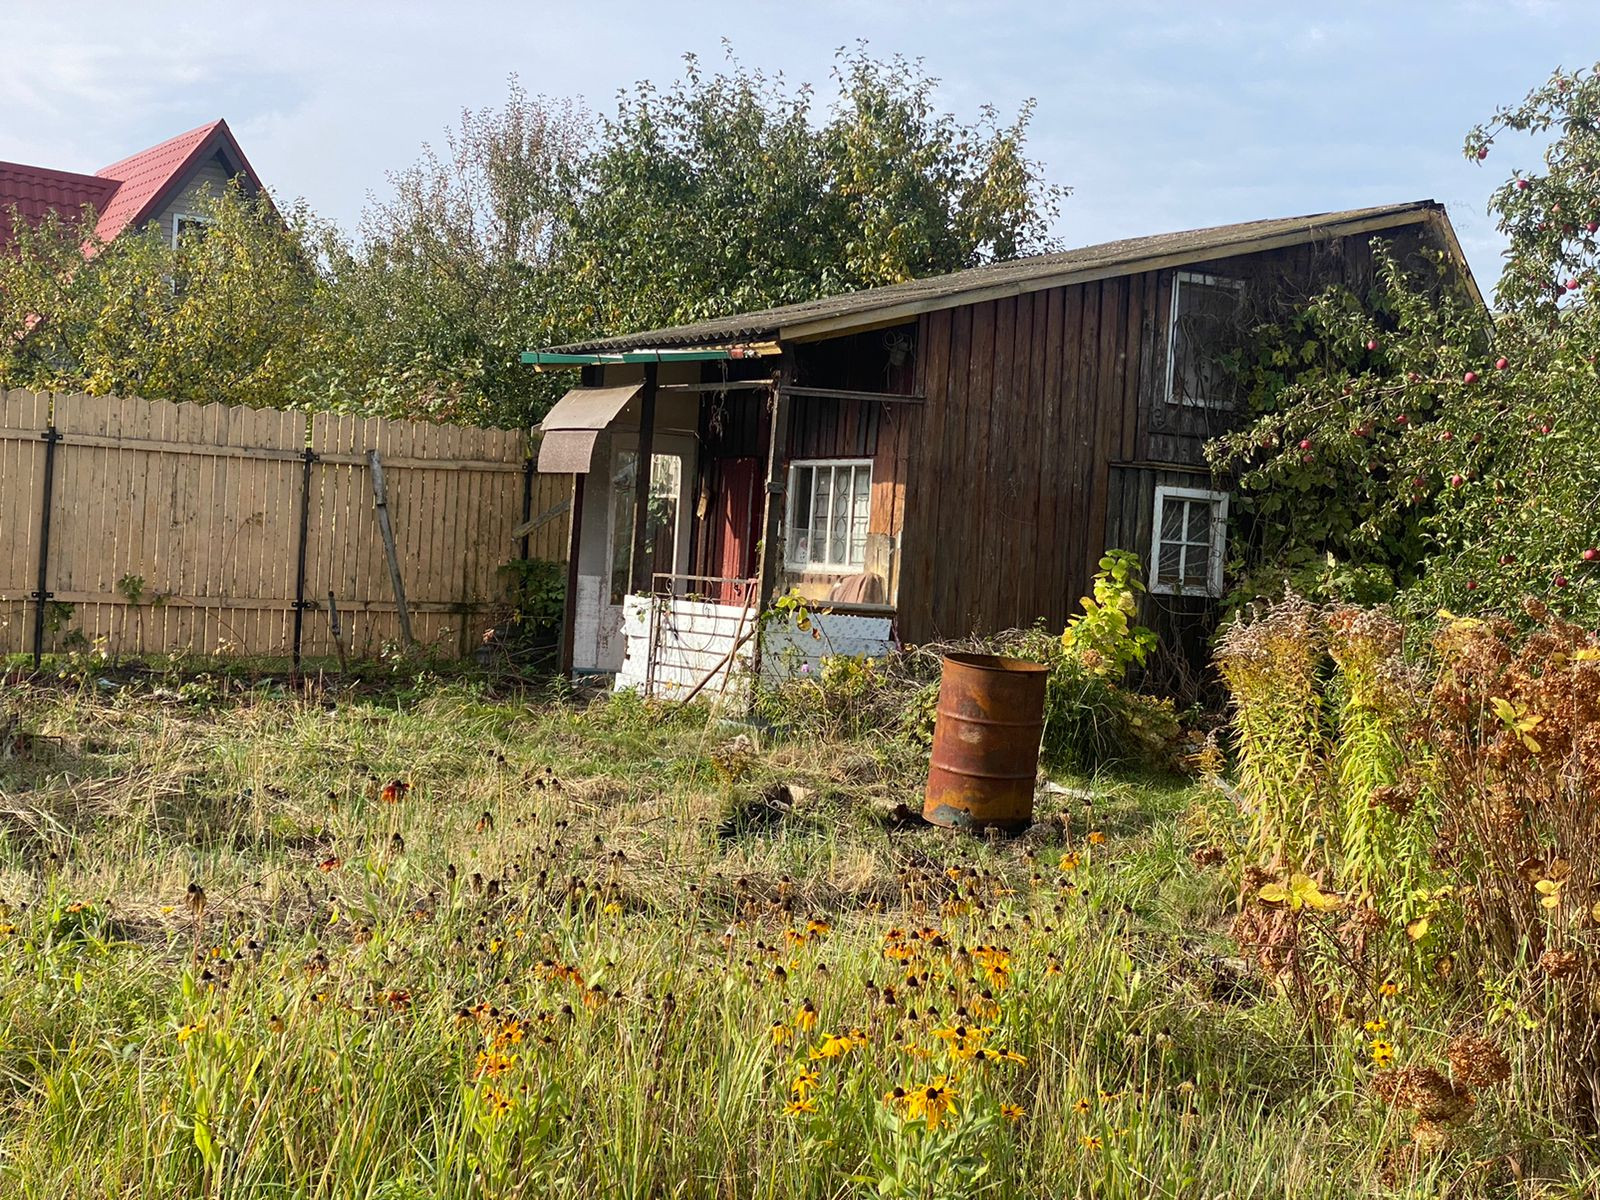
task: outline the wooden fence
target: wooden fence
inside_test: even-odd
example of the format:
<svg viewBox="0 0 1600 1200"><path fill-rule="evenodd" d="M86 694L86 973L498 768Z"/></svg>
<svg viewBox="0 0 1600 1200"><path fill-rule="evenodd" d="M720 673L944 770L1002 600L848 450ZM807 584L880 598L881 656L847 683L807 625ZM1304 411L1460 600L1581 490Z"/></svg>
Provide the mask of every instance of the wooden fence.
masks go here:
<svg viewBox="0 0 1600 1200"><path fill-rule="evenodd" d="M334 655L327 596L335 597L348 650L364 657L401 642L400 612L377 515L369 452L380 454L401 582L416 643L445 656L467 656L504 611L506 580L500 568L514 557L565 558L567 477L531 473L525 433L110 396L50 395L0 390L0 653L31 652L41 614L43 652L95 644L112 653L199 653L281 657ZM515 527L542 514L547 518L525 538L513 539Z"/></svg>

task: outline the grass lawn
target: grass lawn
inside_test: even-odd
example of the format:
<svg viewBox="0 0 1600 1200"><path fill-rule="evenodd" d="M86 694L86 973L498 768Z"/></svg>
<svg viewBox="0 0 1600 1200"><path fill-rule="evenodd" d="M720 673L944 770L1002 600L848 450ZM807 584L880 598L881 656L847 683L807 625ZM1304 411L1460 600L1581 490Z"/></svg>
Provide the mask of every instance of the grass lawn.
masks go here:
<svg viewBox="0 0 1600 1200"><path fill-rule="evenodd" d="M895 824L895 803L919 807L924 756L893 740L843 743L746 738L695 709L663 712L623 699L583 706L544 694L498 695L468 680L343 694L135 685L85 688L12 687L0 707L21 723L0 754L0 1189L4 1197L356 1197L1293 1196L1577 1194L1511 1192L1505 1157L1491 1149L1416 1159L1403 1120L1369 1098L1359 1029L1313 1042L1289 1006L1238 961L1226 934L1240 885L1232 869L1195 867L1188 829L1201 791L1183 780L1076 779L1041 802L1054 827L997 841Z"/></svg>

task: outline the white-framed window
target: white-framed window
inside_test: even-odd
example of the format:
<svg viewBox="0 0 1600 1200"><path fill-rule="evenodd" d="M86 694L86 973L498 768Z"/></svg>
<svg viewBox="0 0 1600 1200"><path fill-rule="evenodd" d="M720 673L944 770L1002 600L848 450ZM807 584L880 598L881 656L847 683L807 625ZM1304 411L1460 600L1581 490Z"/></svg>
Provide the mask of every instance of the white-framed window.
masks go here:
<svg viewBox="0 0 1600 1200"><path fill-rule="evenodd" d="M1195 594L1216 597L1221 595L1229 494L1202 489L1157 486L1155 493L1149 587L1152 592L1164 594Z"/></svg>
<svg viewBox="0 0 1600 1200"><path fill-rule="evenodd" d="M1170 403L1199 407L1224 408L1233 406L1232 382L1216 360L1217 348L1225 343L1225 335L1238 316L1244 293L1244 281L1193 272L1179 271L1174 274L1168 333L1167 396Z"/></svg>
<svg viewBox="0 0 1600 1200"><path fill-rule="evenodd" d="M210 217L202 214L185 212L183 213L174 213L172 219L172 244L175 249L184 237L193 235L202 237L213 221Z"/></svg>
<svg viewBox="0 0 1600 1200"><path fill-rule="evenodd" d="M799 460L790 465L788 484L786 565L796 571L851 573L864 568L870 508L872 463L871 459Z"/></svg>

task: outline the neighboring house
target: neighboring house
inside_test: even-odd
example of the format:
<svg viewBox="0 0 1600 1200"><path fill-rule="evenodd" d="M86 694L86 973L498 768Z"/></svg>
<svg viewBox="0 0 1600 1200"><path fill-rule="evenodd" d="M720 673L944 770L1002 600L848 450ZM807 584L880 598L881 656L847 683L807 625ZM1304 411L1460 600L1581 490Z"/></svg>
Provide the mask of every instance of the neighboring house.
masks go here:
<svg viewBox="0 0 1600 1200"><path fill-rule="evenodd" d="M0 161L0 249L12 239L9 211L15 205L22 220L37 223L51 210L75 217L84 205L91 205L97 215L96 236L107 243L126 229L141 229L153 222L159 225L163 237L173 241L183 230L203 222L204 199L220 197L230 180L237 179L248 194L257 195L263 187L224 120L219 119L110 165L91 175Z"/></svg>
<svg viewBox="0 0 1600 1200"><path fill-rule="evenodd" d="M1427 201L1130 239L674 328L525 353L537 367L581 367L584 386L567 393L542 424L539 470L573 473L566 663L577 671L619 672L618 683L671 694L718 675L729 661L766 670L832 653L872 652L898 638L915 643L1028 625L1040 619L1056 630L1075 612L1107 547L1135 550L1145 562L1149 591L1141 612L1179 664L1202 662L1222 591L1229 493L1205 465L1204 442L1247 418L1211 353L1255 297L1304 298L1337 281L1363 290L1372 273L1371 238L1386 237L1401 254L1441 249L1475 288L1443 206ZM809 635L777 621L753 638L757 613L794 588L828 613Z"/></svg>

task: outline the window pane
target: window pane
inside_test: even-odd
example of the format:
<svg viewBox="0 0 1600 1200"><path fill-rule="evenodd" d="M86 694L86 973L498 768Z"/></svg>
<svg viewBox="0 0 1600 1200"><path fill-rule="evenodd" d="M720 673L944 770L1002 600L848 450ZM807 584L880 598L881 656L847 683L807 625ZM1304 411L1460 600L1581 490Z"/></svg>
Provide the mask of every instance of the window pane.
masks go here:
<svg viewBox="0 0 1600 1200"><path fill-rule="evenodd" d="M866 544L870 515L871 493L871 466L862 465L854 468L854 497L852 514L849 564L856 567L864 566Z"/></svg>
<svg viewBox="0 0 1600 1200"><path fill-rule="evenodd" d="M610 604L619 605L630 590L631 578L630 571L634 514L634 503L638 458L634 451L619 451L615 457L612 480L612 556L610 577Z"/></svg>
<svg viewBox="0 0 1600 1200"><path fill-rule="evenodd" d="M1241 289L1227 284L1211 284L1192 279L1180 279L1177 286L1175 319L1173 329L1173 388L1175 400L1200 405L1226 405L1232 402L1231 382L1217 360L1217 355L1225 350L1242 302Z"/></svg>
<svg viewBox="0 0 1600 1200"><path fill-rule="evenodd" d="M1160 535L1163 541L1180 541L1184 538L1186 501L1166 496L1160 503L1161 509L1161 523Z"/></svg>
<svg viewBox="0 0 1600 1200"><path fill-rule="evenodd" d="M843 565L847 560L850 532L852 489L852 470L847 467L834 468L832 477L833 495L831 503L831 524L828 562L832 565Z"/></svg>
<svg viewBox="0 0 1600 1200"><path fill-rule="evenodd" d="M831 482L832 468L815 468L815 478L813 494L813 512L811 530L810 551L806 561L810 563L822 563L827 561L827 538L832 495Z"/></svg>
<svg viewBox="0 0 1600 1200"><path fill-rule="evenodd" d="M1212 504L1207 501L1191 501L1186 502L1188 514L1187 522L1188 528L1187 540L1192 543L1210 544L1211 536Z"/></svg>
<svg viewBox="0 0 1600 1200"><path fill-rule="evenodd" d="M1163 542L1160 547L1160 558L1157 576L1159 582L1170 584L1179 581L1182 577L1182 544Z"/></svg>
<svg viewBox="0 0 1600 1200"><path fill-rule="evenodd" d="M811 532L814 467L796 467L793 472L793 488L792 509L789 534L795 540L789 551L790 561L798 563L807 562L812 541Z"/></svg>

